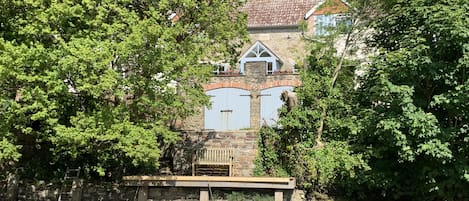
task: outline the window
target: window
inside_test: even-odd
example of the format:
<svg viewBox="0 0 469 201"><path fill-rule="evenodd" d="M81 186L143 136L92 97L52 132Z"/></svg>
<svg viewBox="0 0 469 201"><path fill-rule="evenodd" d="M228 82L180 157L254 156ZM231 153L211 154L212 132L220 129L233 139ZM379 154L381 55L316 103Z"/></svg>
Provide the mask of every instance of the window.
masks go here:
<svg viewBox="0 0 469 201"><path fill-rule="evenodd" d="M265 45L258 41L250 48L249 48L247 52L241 57L240 62L240 74L244 74L245 67L245 63L250 62L266 62L266 74L269 75L273 74L278 68L279 70L282 63L278 58L278 57L273 54Z"/></svg>
<svg viewBox="0 0 469 201"><path fill-rule="evenodd" d="M300 72L301 72L302 66L301 64L295 63L293 67L293 73L296 74Z"/></svg>
<svg viewBox="0 0 469 201"><path fill-rule="evenodd" d="M256 43L251 49L246 57L250 58L267 57L272 57L272 56L264 46L259 43Z"/></svg>
<svg viewBox="0 0 469 201"><path fill-rule="evenodd" d="M337 31L339 31L346 30L343 28L345 28L351 25L350 19L347 16L339 14L331 14L327 15L319 15L315 16L314 34L318 36L324 36L330 34L330 31L335 28L339 28L342 29Z"/></svg>
<svg viewBox="0 0 469 201"><path fill-rule="evenodd" d="M273 62L267 62L266 65L266 69L267 75L269 75L273 74L274 71L273 66Z"/></svg>
<svg viewBox="0 0 469 201"><path fill-rule="evenodd" d="M314 27L315 31L315 35L319 36L323 36L328 35L331 28L335 26L334 19L334 15L317 15L319 16L315 16L315 25Z"/></svg>
<svg viewBox="0 0 469 201"><path fill-rule="evenodd" d="M271 56L268 52L265 52L261 53L260 57L271 57Z"/></svg>
<svg viewBox="0 0 469 201"><path fill-rule="evenodd" d="M228 66L224 64L214 64L214 67L213 74L218 75L221 73L223 73L227 71L228 70Z"/></svg>

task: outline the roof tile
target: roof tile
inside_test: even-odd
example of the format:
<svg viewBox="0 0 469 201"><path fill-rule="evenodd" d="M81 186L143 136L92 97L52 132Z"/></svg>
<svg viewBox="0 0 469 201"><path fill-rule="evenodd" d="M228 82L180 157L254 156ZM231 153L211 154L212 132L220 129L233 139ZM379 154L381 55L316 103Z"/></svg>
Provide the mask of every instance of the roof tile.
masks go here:
<svg viewBox="0 0 469 201"><path fill-rule="evenodd" d="M243 9L248 15L248 26L251 27L279 26L290 25L298 25L308 11L321 1L319 0L249 0L245 5Z"/></svg>

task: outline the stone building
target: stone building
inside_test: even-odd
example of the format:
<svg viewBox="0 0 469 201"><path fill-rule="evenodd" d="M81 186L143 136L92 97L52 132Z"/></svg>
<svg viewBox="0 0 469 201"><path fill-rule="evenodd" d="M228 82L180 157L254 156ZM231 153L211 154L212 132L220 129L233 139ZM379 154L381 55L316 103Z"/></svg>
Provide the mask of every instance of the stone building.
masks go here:
<svg viewBox="0 0 469 201"><path fill-rule="evenodd" d="M280 94L286 90L290 91L301 84L298 73L303 67L303 59L307 54L304 36L319 35L327 34L327 27L335 25L344 21L342 14L350 7L345 1L339 0L249 0L242 10L248 14L248 30L250 37L250 42L242 49L237 66L230 66L226 64L218 64L214 71L214 75L209 83L204 86L207 95L211 96L211 107L201 109L199 114L183 121L184 136L191 145L185 144L184 146L199 149L205 147L230 147L234 149L234 176L247 176L252 174L253 162L257 153L257 130L262 126L275 126L278 119L278 109L284 104L280 99Z"/></svg>

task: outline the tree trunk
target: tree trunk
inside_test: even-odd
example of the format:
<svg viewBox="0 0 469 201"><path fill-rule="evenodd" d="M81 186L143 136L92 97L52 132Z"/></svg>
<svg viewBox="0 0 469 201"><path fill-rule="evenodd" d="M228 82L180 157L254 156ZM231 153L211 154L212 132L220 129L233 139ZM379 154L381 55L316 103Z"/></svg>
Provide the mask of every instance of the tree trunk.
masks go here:
<svg viewBox="0 0 469 201"><path fill-rule="evenodd" d="M347 32L347 37L345 42L343 51L342 51L339 59L339 63L336 66L333 72L332 79L329 87L329 92L327 96L331 95L335 84L337 80L339 73L342 68L343 62L350 43L351 37L353 30L353 25L348 33ZM315 142L316 142L315 148L322 148L323 146L322 140L322 136L324 128L325 120L327 116L328 105L326 104L323 108L320 120L318 130L317 128L317 133Z"/></svg>

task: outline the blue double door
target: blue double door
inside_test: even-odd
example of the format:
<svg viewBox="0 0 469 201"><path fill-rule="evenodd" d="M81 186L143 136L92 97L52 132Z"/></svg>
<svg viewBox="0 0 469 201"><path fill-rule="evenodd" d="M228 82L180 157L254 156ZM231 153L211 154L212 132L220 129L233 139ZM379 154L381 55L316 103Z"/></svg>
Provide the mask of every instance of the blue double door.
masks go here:
<svg viewBox="0 0 469 201"><path fill-rule="evenodd" d="M204 122L205 129L218 130L218 131L231 130L237 130L249 128L251 127L250 123L251 111L251 102L250 91L236 88L219 88L221 89L210 90L205 93L211 97L211 106L205 108L205 117ZM278 110L283 104L280 98L282 92L286 90L292 91L294 87L288 86L282 86L280 87L275 87L262 90L260 94L260 125L277 126L278 114Z"/></svg>
<svg viewBox="0 0 469 201"><path fill-rule="evenodd" d="M250 128L250 92L246 90L235 88L222 88L218 89L212 90L206 92L211 98L211 107L205 109L205 129L222 130L238 130L246 128Z"/></svg>

